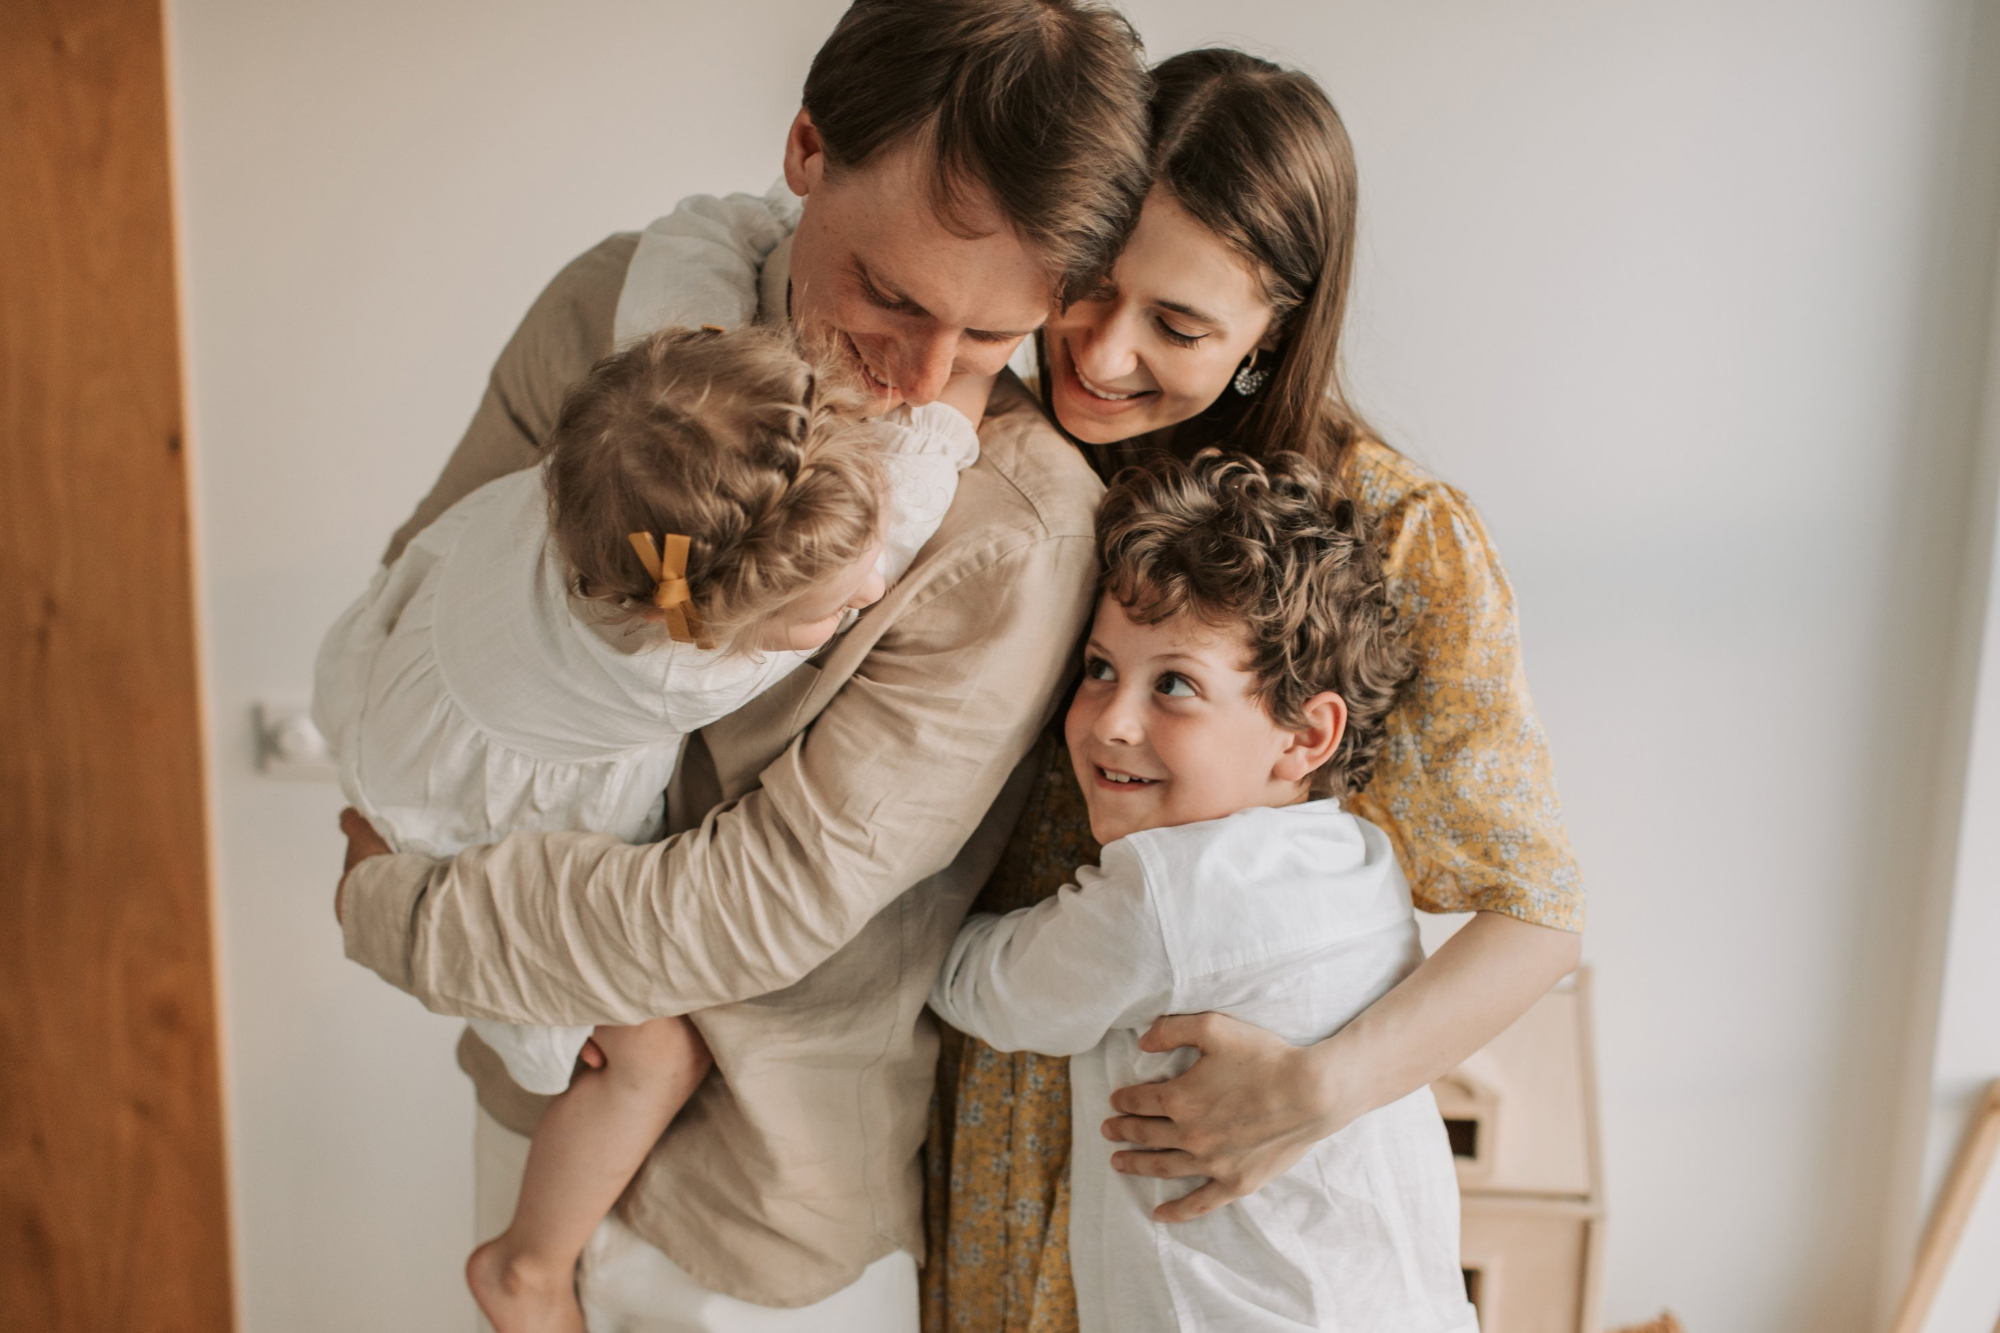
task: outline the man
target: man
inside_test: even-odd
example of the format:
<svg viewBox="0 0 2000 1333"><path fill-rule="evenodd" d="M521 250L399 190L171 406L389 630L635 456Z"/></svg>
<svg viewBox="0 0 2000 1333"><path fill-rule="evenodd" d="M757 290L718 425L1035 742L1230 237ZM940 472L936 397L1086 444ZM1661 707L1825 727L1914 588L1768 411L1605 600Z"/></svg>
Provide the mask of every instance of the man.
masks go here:
<svg viewBox="0 0 2000 1333"><path fill-rule="evenodd" d="M410 854L363 860L343 881L341 911L349 954L442 1012L538 1023L628 1022L690 1012L718 1068L668 1131L586 1256L581 1295L595 1331L729 1327L744 1303L795 1310L799 1329L914 1329L922 1208L917 1164L937 1047L923 1001L961 915L998 855L1023 793L1009 777L1052 710L1092 597L1095 477L1012 383L1000 383L981 429L982 450L940 531L907 576L817 660L691 744L668 796L671 838L642 848L584 835L522 835L439 864ZM1057 296L1078 291L1109 264L1145 191L1145 78L1135 35L1116 13L1081 0L857 0L816 57L785 147L785 182L804 202L790 235L723 234L761 265L759 318L790 320L849 355L884 407L933 401L956 379L992 377ZM545 290L502 355L468 434L390 553L458 498L493 477L533 464L565 389L606 351L633 308L628 288L641 238L621 234L576 259ZM495 1056L468 1033L459 1056L480 1090L481 1213L504 1217L540 1103L508 1082Z"/></svg>

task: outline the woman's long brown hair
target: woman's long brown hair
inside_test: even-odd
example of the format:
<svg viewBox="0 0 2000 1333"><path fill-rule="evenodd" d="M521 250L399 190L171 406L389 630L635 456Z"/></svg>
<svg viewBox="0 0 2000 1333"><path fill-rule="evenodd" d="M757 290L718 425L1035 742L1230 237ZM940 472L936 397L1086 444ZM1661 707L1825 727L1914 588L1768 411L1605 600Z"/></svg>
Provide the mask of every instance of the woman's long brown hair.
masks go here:
<svg viewBox="0 0 2000 1333"><path fill-rule="evenodd" d="M1234 49L1206 47L1173 56L1153 68L1151 165L1155 184L1246 259L1260 275L1273 309L1271 348L1260 353L1255 366L1271 372L1260 390L1245 397L1229 387L1210 408L1174 428L1166 447L1183 460L1214 444L1259 456L1286 449L1305 455L1325 476L1338 479L1354 442L1373 434L1345 398L1338 349L1354 264L1358 184L1352 144L1331 101L1312 78ZM1159 447L1086 449L1105 474Z"/></svg>

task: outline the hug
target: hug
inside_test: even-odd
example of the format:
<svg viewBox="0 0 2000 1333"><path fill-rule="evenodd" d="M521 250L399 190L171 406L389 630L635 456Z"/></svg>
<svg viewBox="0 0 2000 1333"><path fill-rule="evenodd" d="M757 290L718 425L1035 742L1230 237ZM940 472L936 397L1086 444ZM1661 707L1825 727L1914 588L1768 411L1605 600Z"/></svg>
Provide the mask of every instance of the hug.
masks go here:
<svg viewBox="0 0 2000 1333"><path fill-rule="evenodd" d="M1520 658L1512 591L1485 529L1465 497L1381 441L1341 391L1340 336L1354 263L1357 181L1352 148L1327 93L1306 76L1231 49L1190 50L1151 67L1116 11L1079 0L856 0L815 58L769 194L690 198L642 232L613 235L557 273L505 348L463 441L321 653L314 706L356 810L337 906L348 954L436 1011L470 1019L458 1060L478 1088L479 1247L467 1275L498 1330L1474 1329L1459 1274L1454 1166L1429 1088L1576 965L1583 896ZM1475 915L1427 959L1412 908Z"/></svg>

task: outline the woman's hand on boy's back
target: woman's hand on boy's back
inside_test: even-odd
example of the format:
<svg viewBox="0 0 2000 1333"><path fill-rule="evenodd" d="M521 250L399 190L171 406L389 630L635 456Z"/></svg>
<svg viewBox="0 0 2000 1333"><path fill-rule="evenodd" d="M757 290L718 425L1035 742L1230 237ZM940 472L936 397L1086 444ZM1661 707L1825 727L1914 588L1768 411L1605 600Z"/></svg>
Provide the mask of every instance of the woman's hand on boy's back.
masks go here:
<svg viewBox="0 0 2000 1333"><path fill-rule="evenodd" d="M1250 1194L1292 1166L1317 1140L1443 1076L1513 1022L1580 961L1580 936L1490 911L1480 911L1402 982L1339 1031L1314 1046L1293 1047L1274 1034L1221 1014L1171 1015L1157 1019L1138 1044L1149 1053L1196 1047L1201 1058L1175 1079L1116 1090L1110 1101L1119 1114L1103 1124L1105 1138L1134 1146L1113 1156L1113 1167L1128 1174L1165 1178L1209 1177L1207 1183L1155 1210L1157 1221L1187 1221Z"/></svg>
<svg viewBox="0 0 2000 1333"><path fill-rule="evenodd" d="M1128 1174L1161 1178L1209 1177L1205 1184L1155 1209L1156 1221L1187 1222L1252 1193L1291 1167L1314 1144L1351 1120L1326 1082L1326 1064L1309 1048L1298 1048L1263 1029L1219 1013L1162 1016L1140 1039L1141 1049L1162 1053L1190 1046L1201 1051L1198 1061L1176 1079L1115 1090L1110 1101L1121 1114L1102 1123L1105 1138L1133 1146L1112 1156L1113 1168Z"/></svg>

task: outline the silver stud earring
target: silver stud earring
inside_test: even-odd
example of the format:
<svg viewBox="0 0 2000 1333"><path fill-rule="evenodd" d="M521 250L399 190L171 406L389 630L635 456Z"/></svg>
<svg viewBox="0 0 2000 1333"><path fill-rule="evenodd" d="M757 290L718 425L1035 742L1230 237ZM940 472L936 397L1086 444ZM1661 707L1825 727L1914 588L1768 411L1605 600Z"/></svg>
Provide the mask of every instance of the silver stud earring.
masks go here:
<svg viewBox="0 0 2000 1333"><path fill-rule="evenodd" d="M1268 368L1262 370L1254 369L1260 349L1254 349L1250 355L1236 373L1232 381L1232 386L1237 394L1247 397L1256 394L1268 380L1270 373Z"/></svg>

